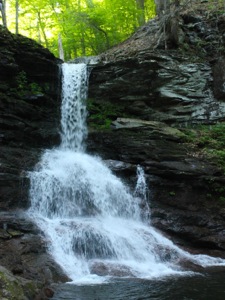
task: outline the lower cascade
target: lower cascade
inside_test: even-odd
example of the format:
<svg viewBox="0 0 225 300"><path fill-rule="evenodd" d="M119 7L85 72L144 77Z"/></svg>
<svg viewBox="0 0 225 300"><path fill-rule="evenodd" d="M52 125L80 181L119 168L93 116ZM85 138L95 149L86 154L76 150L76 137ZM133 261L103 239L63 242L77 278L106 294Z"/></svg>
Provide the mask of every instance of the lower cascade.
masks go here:
<svg viewBox="0 0 225 300"><path fill-rule="evenodd" d="M104 281L113 276L145 278L149 279L174 274L188 274L180 266L182 262L187 261L203 266L225 265L225 260L204 255L192 255L182 250L150 226L150 212L147 202L147 191L144 172L141 167L137 167L137 183L133 193L122 181L113 174L99 157L94 157L85 153L84 141L87 134L85 101L87 94L87 69L85 64L66 64L62 66L63 79L61 128L62 142L59 148L46 150L34 171L29 173L31 185L30 190L30 196L31 206L28 212L45 234L49 244L49 251L55 260L64 270L74 283L96 283ZM144 206L145 212L140 208Z"/></svg>

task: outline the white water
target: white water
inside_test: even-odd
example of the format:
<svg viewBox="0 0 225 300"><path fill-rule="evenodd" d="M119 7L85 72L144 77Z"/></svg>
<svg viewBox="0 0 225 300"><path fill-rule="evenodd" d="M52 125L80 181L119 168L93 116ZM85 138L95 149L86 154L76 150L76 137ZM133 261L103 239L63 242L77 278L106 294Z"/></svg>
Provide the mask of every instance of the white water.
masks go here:
<svg viewBox="0 0 225 300"><path fill-rule="evenodd" d="M77 65L69 64L63 64L62 67L63 80L62 83L62 98L61 119L61 123L62 131L61 138L62 140L61 147L65 149L70 149L78 151L84 151L84 140L87 136L86 117L87 114L86 109L85 101L87 97L87 70L86 65L82 64Z"/></svg>
<svg viewBox="0 0 225 300"><path fill-rule="evenodd" d="M84 101L87 94L87 71L85 65L63 64L63 90L62 113L62 142L60 148L45 151L35 170L30 173L31 186L30 191L31 206L28 212L35 220L40 227L44 231L49 242L49 251L71 279L77 283L97 283L108 279L107 275L122 276L132 276L142 278L150 278L163 276L171 274L185 274L179 266L179 262L186 259L203 266L216 265L225 265L225 261L218 258L213 258L203 255L191 255L175 246L172 242L157 232L150 224L150 213L147 203L147 191L144 172L141 167L137 167L137 184L133 195L125 185L109 170L101 159L84 153L84 140L87 134L86 123L86 111ZM141 212L140 206L145 206L145 213ZM93 274L101 272L101 277Z"/></svg>

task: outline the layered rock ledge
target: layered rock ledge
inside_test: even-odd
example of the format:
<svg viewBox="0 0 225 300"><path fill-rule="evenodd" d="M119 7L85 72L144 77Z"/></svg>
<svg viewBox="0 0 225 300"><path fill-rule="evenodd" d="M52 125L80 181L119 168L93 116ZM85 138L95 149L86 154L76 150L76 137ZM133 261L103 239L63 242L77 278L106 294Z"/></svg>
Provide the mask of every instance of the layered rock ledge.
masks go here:
<svg viewBox="0 0 225 300"><path fill-rule="evenodd" d="M225 42L224 38L225 28L225 17L212 12L208 14L201 8L195 12L191 11L181 12L179 21L180 25L179 31L180 45L176 48L165 49L165 40L156 40L160 29L160 23L158 19L152 20L145 26L139 29L131 38L100 56L98 63L91 68L89 95L89 122L90 130L88 148L91 153L100 153L105 159L109 160L113 170L125 177L129 176L134 179L134 171L137 164L142 165L148 177L152 214L152 223L159 229L175 238L179 238L179 243L189 243L193 246L209 249L225 250L224 227L225 229L224 202L224 173L220 165L206 156L200 154L185 137L186 128L192 129L201 124L209 125L224 121L225 116L224 71L223 67L225 60ZM113 165L121 166L114 169ZM100 112L104 115L100 119Z"/></svg>

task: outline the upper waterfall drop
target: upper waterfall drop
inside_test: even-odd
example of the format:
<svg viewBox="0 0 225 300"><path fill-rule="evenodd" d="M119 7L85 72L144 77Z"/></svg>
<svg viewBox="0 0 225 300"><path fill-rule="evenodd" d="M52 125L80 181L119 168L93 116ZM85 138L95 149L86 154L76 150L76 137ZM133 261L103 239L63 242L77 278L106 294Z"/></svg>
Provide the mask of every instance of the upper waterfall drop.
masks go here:
<svg viewBox="0 0 225 300"><path fill-rule="evenodd" d="M87 133L86 118L87 114L85 100L86 102L88 87L88 75L87 66L84 64L72 64L64 63L62 66L62 95L61 118L61 126L62 130L61 137L61 147L65 149L69 149L77 151L84 151L85 148L84 143Z"/></svg>

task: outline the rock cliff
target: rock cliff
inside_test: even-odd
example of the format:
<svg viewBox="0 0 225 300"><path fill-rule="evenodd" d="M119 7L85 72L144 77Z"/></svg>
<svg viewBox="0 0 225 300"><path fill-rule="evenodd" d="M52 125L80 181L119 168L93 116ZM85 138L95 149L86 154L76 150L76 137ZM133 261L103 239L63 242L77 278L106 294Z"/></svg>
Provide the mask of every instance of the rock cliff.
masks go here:
<svg viewBox="0 0 225 300"><path fill-rule="evenodd" d="M2 288L0 299L34 299L40 288L53 281L67 279L48 254L46 250L46 243L38 229L32 222L27 220L19 210L19 209L28 207L28 185L27 172L31 170L38 161L41 153L45 148L55 146L59 141L58 127L59 123L60 105L59 62L50 52L31 40L21 36L15 36L0 25L0 147L0 265L5 266L0 268L0 284Z"/></svg>
<svg viewBox="0 0 225 300"><path fill-rule="evenodd" d="M180 45L176 48L165 49L165 41L162 36L158 39L161 26L158 19L152 20L138 31L129 39L100 56L100 62L91 68L89 95L89 125L91 129L89 136L89 151L101 153L104 158L114 160L116 172L133 175L136 164L143 166L148 177L152 211L152 222L156 227L173 236L178 237L198 247L225 250L224 230L225 226L224 204L224 187L225 177L220 165L205 155L200 154L200 148L193 147L192 143L188 142L187 129L198 128L199 124L213 124L224 121L225 115L224 73L225 53L225 17L214 12L209 13L201 8L194 12L188 10L181 12L179 21L180 25L179 34ZM120 164L121 160L127 164Z"/></svg>
<svg viewBox="0 0 225 300"><path fill-rule="evenodd" d="M0 119L1 129L0 140L1 144L0 159L0 206L1 210L27 206L27 188L23 188L26 183L26 171L30 170L37 161L37 156L44 148L54 146L59 140L58 134L60 103L59 88L59 70L57 65L58 61L51 53L34 42L19 35L17 36L11 34L5 29L0 26L0 66L1 70L0 79Z"/></svg>

